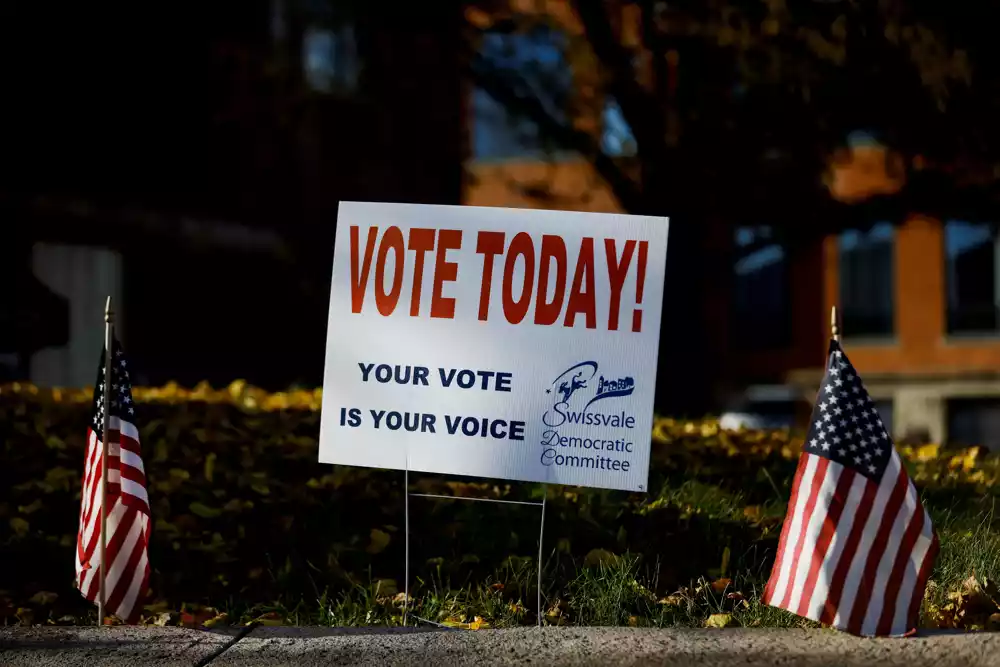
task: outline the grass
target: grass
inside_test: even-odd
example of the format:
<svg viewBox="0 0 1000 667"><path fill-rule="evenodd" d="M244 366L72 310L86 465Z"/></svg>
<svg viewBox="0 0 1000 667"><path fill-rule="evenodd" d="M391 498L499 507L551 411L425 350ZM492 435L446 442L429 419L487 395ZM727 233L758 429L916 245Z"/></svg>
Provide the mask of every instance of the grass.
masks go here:
<svg viewBox="0 0 1000 667"><path fill-rule="evenodd" d="M543 578L543 621L549 625L658 627L701 627L714 622L745 627L818 627L815 623L759 602L768 572L759 553L747 552L733 559L743 565L733 573L726 562L702 569L712 575L695 578L665 595L659 578L662 564L637 554L594 550L584 559L560 558L558 550L550 552ZM536 565L531 557L510 557L489 576L479 581L454 582L444 571L442 558L429 563L429 577L416 577L411 584L409 612L412 624L417 619L459 628L513 627L537 622ZM366 580L334 591L313 584L314 596L282 597L263 604L232 598L214 606L207 604L188 605L170 623L194 624L213 618L241 624L256 619L279 624L341 627L360 626L401 626L405 596L395 580L375 578L369 572ZM943 611L972 576L987 583L1000 576L1000 534L992 500L930 508L942 545L928 592L922 625L941 625ZM725 522L748 522L741 494L687 480L676 488L667 489L642 509L646 514L669 506L681 510L681 516L705 518L706 539L717 539ZM277 585L291 573L286 565L267 572ZM967 627L975 627L978 619L965 619ZM731 559L728 550L723 550L723 561ZM152 618L163 611L151 608ZM88 614L83 622L97 620Z"/></svg>
<svg viewBox="0 0 1000 667"><path fill-rule="evenodd" d="M952 508L932 512L932 519L941 537L941 550L937 559L934 579L944 590L953 590L971 575L994 577L1000 575L1000 536L994 504L991 502L988 510L978 515L958 512Z"/></svg>
<svg viewBox="0 0 1000 667"><path fill-rule="evenodd" d="M153 573L147 621L168 624L243 623L256 618L268 623L336 625L399 625L403 615L404 546L402 473L317 464L318 392L271 394L236 385L226 390L138 389L141 435L154 523L150 553ZM713 422L658 419L653 430L648 494L410 474L412 492L536 501L547 494L542 620L548 624L625 625L652 627L734 624L751 627L809 626L809 622L758 602L773 560L801 442L787 431L726 433ZM71 585L85 431L89 394L0 389L0 548L6 567L0 569L0 623L94 623L94 610ZM504 627L537 623L537 508L415 498L411 514L411 615L455 627ZM1000 591L992 601L992 582L1000 577L1000 528L993 500L1000 491L1000 458L973 449L958 451L929 445L899 448L940 535L941 549L923 609L925 625L990 628L990 615L1000 612Z"/></svg>
<svg viewBox="0 0 1000 667"><path fill-rule="evenodd" d="M544 576L544 623L555 625L662 627L703 627L714 622L743 627L798 628L820 627L815 623L759 601L768 573L762 568L744 568L729 576L724 562L720 568L705 568L720 576L713 580L701 577L665 596L657 596L659 564L644 565L642 555L594 551L586 562L574 562L557 575L549 567ZM989 625L982 612L963 620L946 618L941 609L953 603L958 592L967 591L973 576L976 589L1000 576L1000 531L992 498L988 505L983 501L930 509L942 546L929 586L921 625L929 628L944 624L974 627ZM454 627L512 627L536 622L535 565L531 558L511 559L484 582L456 587L440 576L414 581L409 612L414 617ZM334 626L401 625L404 597L390 581L372 580L331 596L325 590L312 604L302 599L293 604L225 609L227 616L245 622L271 611L292 624ZM717 522L743 518L739 494L687 481L679 487L661 495L656 504L678 506ZM756 554L746 554L742 561L761 562Z"/></svg>
<svg viewBox="0 0 1000 667"><path fill-rule="evenodd" d="M612 560L581 568L561 591L546 586L543 621L548 625L662 627L703 627L710 618L725 615L724 624L748 627L817 627L813 623L789 613L760 603L759 596L765 581L746 572L729 581L700 579L661 599L654 594L656 583L641 574L640 558L626 554ZM492 583L454 587L446 583L416 582L411 593L411 623L417 620L470 629L514 627L537 622L534 596L524 596L533 586L502 583L510 580L510 571L498 574ZM272 615L287 624L339 627L364 626L397 626L402 624L404 596L392 587L380 590L383 582L377 580L331 595L326 590L314 601L301 600L248 607L240 604L220 608L227 618L244 622ZM527 574L534 578L534 567Z"/></svg>

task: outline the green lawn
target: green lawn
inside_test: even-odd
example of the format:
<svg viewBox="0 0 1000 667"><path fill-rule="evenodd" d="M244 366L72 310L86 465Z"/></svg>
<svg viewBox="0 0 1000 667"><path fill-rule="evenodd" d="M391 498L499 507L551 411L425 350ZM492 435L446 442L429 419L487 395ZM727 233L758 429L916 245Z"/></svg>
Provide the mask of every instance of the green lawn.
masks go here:
<svg viewBox="0 0 1000 667"><path fill-rule="evenodd" d="M135 391L154 522L150 558L154 569L148 621L164 623L241 623L257 618L274 623L341 625L399 624L402 620L404 558L402 473L317 464L318 392L268 395L240 384L224 390L139 389ZM410 474L412 491L526 500L548 493L543 576L544 622L552 624L808 626L808 622L757 602L769 573L800 444L785 432L722 434L711 420L684 423L661 418L654 429L649 495ZM0 481L0 544L6 567L0 569L0 623L93 623L96 611L73 588L73 559L84 441L90 397L86 392L52 393L0 388L0 440L4 445ZM497 627L536 623L538 508L413 498L411 502L411 615L463 627ZM931 446L901 449L938 529L942 548L924 606L925 625L984 628L1000 621L993 579L1000 577L1000 523L993 512L1000 461L976 451L948 452Z"/></svg>

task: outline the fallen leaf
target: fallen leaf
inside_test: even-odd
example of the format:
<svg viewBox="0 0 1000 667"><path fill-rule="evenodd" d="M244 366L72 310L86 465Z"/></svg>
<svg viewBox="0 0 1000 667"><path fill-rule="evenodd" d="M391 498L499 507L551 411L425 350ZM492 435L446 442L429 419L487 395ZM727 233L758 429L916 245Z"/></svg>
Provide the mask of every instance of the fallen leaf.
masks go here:
<svg viewBox="0 0 1000 667"><path fill-rule="evenodd" d="M46 438L46 446L51 449L62 450L66 449L66 443L62 440L54 435L51 435Z"/></svg>
<svg viewBox="0 0 1000 667"><path fill-rule="evenodd" d="M14 534L19 537L24 537L28 532L30 528L29 522L19 517L10 518L9 524Z"/></svg>
<svg viewBox="0 0 1000 667"><path fill-rule="evenodd" d="M705 623L705 627L716 628L723 628L735 625L735 622L731 614L723 613L717 613L709 616Z"/></svg>
<svg viewBox="0 0 1000 667"><path fill-rule="evenodd" d="M225 613L220 613L214 617L207 620L203 623L203 627L209 628L224 624L228 619L228 615Z"/></svg>
<svg viewBox="0 0 1000 667"><path fill-rule="evenodd" d="M216 452L211 452L205 457L204 470L204 476L206 480L211 483L213 481L215 464L217 456Z"/></svg>
<svg viewBox="0 0 1000 667"><path fill-rule="evenodd" d="M190 511L197 516L208 519L215 518L221 515L222 511L218 509L212 508L198 501L190 503L189 507Z"/></svg>
<svg viewBox="0 0 1000 667"><path fill-rule="evenodd" d="M53 604L59 597L57 593L45 591L39 591L32 596L29 600L32 604L43 606L48 606Z"/></svg>
<svg viewBox="0 0 1000 667"><path fill-rule="evenodd" d="M389 544L391 540L391 536L386 532L379 529L372 529L370 533L370 542L366 550L370 554L377 554L382 552Z"/></svg>
<svg viewBox="0 0 1000 667"><path fill-rule="evenodd" d="M609 551L602 549L593 549L584 557L584 566L588 567L597 566L605 566L613 564L617 561L617 556Z"/></svg>
<svg viewBox="0 0 1000 667"><path fill-rule="evenodd" d="M673 594L665 597L659 600L658 603L667 607L679 607L685 603L685 597L679 594Z"/></svg>
<svg viewBox="0 0 1000 667"><path fill-rule="evenodd" d="M176 612L166 611L157 614L151 619L150 624L155 626L164 627L177 625L180 618L180 615Z"/></svg>
<svg viewBox="0 0 1000 667"><path fill-rule="evenodd" d="M278 612L268 612L256 618L253 622L263 626L280 626L284 625L284 620Z"/></svg>
<svg viewBox="0 0 1000 667"><path fill-rule="evenodd" d="M180 615L180 625L184 627L203 627L207 621L218 616L219 612L214 608L195 605L184 605Z"/></svg>
<svg viewBox="0 0 1000 667"><path fill-rule="evenodd" d="M43 507L42 499L37 499L29 505L25 506L19 506L18 511L23 514L29 515L37 511Z"/></svg>
<svg viewBox="0 0 1000 667"><path fill-rule="evenodd" d="M392 579L381 579L376 582L375 589L376 596L381 597L393 597L398 593L398 589L396 581Z"/></svg>
<svg viewBox="0 0 1000 667"><path fill-rule="evenodd" d="M475 616L473 621L468 625L468 630L476 630L488 628L490 627L490 624L483 619L483 618L479 616Z"/></svg>
<svg viewBox="0 0 1000 667"><path fill-rule="evenodd" d="M711 583L711 587L714 592L720 594L726 590L731 584L731 579L727 578L721 578L716 580Z"/></svg>
<svg viewBox="0 0 1000 667"><path fill-rule="evenodd" d="M979 447L972 447L949 459L949 468L961 468L967 472L972 470L975 466L979 451Z"/></svg>
<svg viewBox="0 0 1000 667"><path fill-rule="evenodd" d="M228 501L223 507L223 511L234 512L238 512L245 508L244 502L235 498ZM252 502L251 505L252 508Z"/></svg>
<svg viewBox="0 0 1000 667"><path fill-rule="evenodd" d="M917 461L930 461L935 459L939 456L940 445L936 443L921 446L916 450L915 457Z"/></svg>

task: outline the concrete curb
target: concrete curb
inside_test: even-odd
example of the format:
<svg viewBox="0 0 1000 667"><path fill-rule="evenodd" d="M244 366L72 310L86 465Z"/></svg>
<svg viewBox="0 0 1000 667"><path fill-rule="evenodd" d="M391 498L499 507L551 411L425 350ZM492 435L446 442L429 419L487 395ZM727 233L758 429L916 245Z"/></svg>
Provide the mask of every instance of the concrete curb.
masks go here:
<svg viewBox="0 0 1000 667"><path fill-rule="evenodd" d="M201 663L206 657L217 653L220 648L228 646L241 629L237 628L209 632L183 628L151 628L118 626L105 628L89 627L0 628L0 665L13 667L22 665L59 667L71 665L94 667L101 665L154 665L191 667Z"/></svg>
<svg viewBox="0 0 1000 667"><path fill-rule="evenodd" d="M861 639L826 630L730 629L725 630L606 628L521 628L467 632L417 628L322 628L264 627L231 628L202 631L179 628L110 627L106 628L41 627L37 628L0 628L0 665L7 667L95 667L137 665L148 666L221 667L365 665L465 665L469 666L543 664L549 667L568 665L649 665L688 666L736 664L756 666L792 665L806 667L828 666L967 667L996 666L1000 652L1000 633L937 633L917 638L886 640Z"/></svg>

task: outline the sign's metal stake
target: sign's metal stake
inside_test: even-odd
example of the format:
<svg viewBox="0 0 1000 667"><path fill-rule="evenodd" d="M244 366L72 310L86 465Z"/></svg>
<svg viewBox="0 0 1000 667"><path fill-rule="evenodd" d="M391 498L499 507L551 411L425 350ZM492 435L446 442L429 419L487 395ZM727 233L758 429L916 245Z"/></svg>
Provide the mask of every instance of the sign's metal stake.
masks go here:
<svg viewBox="0 0 1000 667"><path fill-rule="evenodd" d="M409 588L410 575L409 571L410 565L410 555L409 498L410 497L408 480L409 470L408 453L407 451L406 464L406 468L404 474L404 501L405 523L404 527L405 533L405 570L403 619L402 624L406 628L408 619L408 608L410 603Z"/></svg>
<svg viewBox="0 0 1000 667"><path fill-rule="evenodd" d="M547 484L543 484L543 497L541 505L541 514L539 538L537 572L537 625L541 628L544 612L542 605L542 586L543 564L543 551L546 503L548 492Z"/></svg>
<svg viewBox="0 0 1000 667"><path fill-rule="evenodd" d="M486 498L466 497L419 493L410 493L408 480L409 474L409 461L407 455L406 466L404 472L404 539L405 543L404 588L404 604L402 626L408 626L408 609L410 602L409 590L410 572L410 555L409 500L410 496L436 499L483 502L499 504L538 506L541 510L539 537L537 574L537 625L541 627L544 614L542 603L543 557L545 517L548 491L547 484L543 484L543 497L541 502L522 501Z"/></svg>

